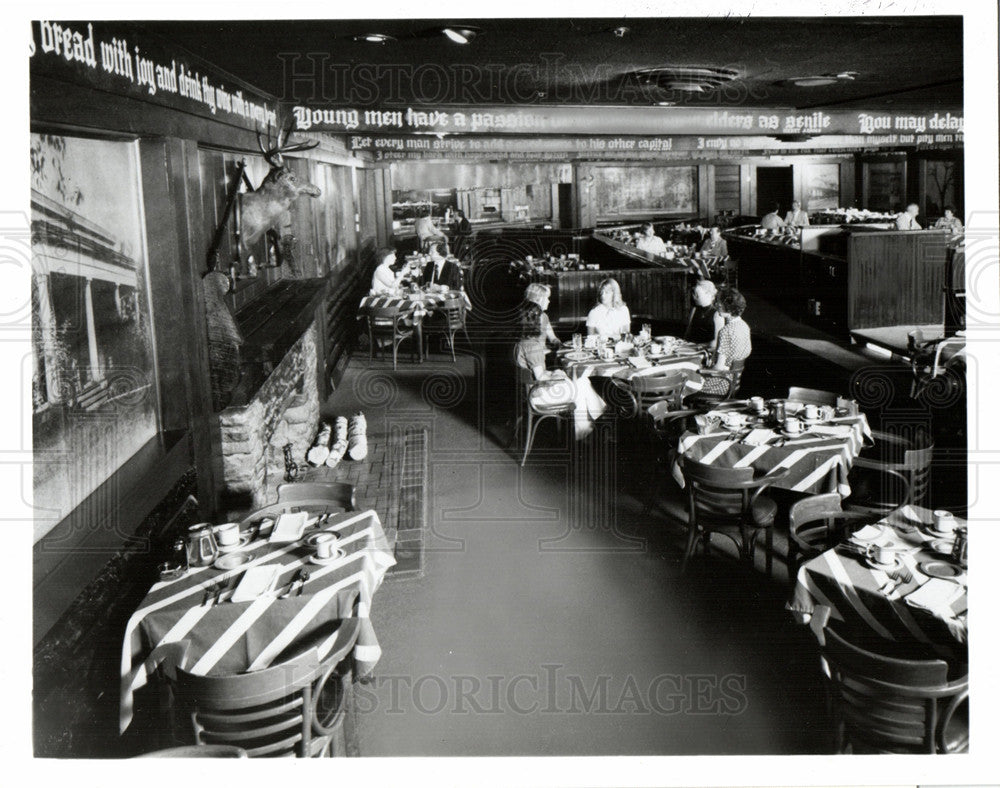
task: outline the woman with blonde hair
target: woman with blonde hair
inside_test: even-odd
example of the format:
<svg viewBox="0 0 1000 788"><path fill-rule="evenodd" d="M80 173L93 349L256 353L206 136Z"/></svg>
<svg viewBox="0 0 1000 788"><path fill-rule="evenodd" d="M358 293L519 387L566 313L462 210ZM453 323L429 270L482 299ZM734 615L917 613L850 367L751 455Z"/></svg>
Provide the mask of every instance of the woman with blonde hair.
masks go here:
<svg viewBox="0 0 1000 788"><path fill-rule="evenodd" d="M588 314L586 323L589 334L596 334L603 338L617 338L624 334L629 333L631 321L629 310L622 298L620 286L614 278L607 278L602 281L599 288L599 302Z"/></svg>
<svg viewBox="0 0 1000 788"><path fill-rule="evenodd" d="M551 344L559 344L560 340L553 331L550 320L546 313L550 300L551 286L540 283L530 283L527 287L525 293L525 302L537 304L541 310L540 320L541 324L541 334L544 340Z"/></svg>

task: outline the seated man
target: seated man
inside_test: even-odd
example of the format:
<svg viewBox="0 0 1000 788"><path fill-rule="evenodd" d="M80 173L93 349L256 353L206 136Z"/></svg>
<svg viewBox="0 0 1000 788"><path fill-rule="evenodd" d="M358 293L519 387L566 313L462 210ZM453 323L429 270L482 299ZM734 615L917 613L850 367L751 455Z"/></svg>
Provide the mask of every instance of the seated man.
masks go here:
<svg viewBox="0 0 1000 788"><path fill-rule="evenodd" d="M640 250L654 255L661 256L665 255L666 251L666 245L662 239L655 234L652 223L646 222L642 227L642 233L636 242L636 248Z"/></svg>
<svg viewBox="0 0 1000 788"><path fill-rule="evenodd" d="M915 203L908 203L906 210L898 215L895 222L897 230L918 230L922 229L921 225L915 220L919 212L919 206Z"/></svg>
<svg viewBox="0 0 1000 788"><path fill-rule="evenodd" d="M456 262L446 259L444 243L432 243L428 250L431 260L423 270L421 284L425 286L432 284L443 286L451 290L463 290L462 269Z"/></svg>
<svg viewBox="0 0 1000 788"><path fill-rule="evenodd" d="M414 227L419 243L419 247L423 252L430 244L441 242L447 243L447 236L437 227L433 223L430 212L426 212L416 220Z"/></svg>
<svg viewBox="0 0 1000 788"><path fill-rule="evenodd" d="M936 229L943 229L947 230L953 235L957 235L963 232L963 225L960 219L954 215L954 209L950 206L945 206L942 217L937 220L933 226Z"/></svg>
<svg viewBox="0 0 1000 788"><path fill-rule="evenodd" d="M713 225L710 229L709 237L705 239L701 247L700 252L704 255L716 257L724 257L728 256L728 249L727 242L721 237L721 228L717 225Z"/></svg>
<svg viewBox="0 0 1000 788"><path fill-rule="evenodd" d="M794 200L791 205L791 209L787 213L784 221L787 226L798 227L810 226L809 217L808 213L802 210L800 201Z"/></svg>
<svg viewBox="0 0 1000 788"><path fill-rule="evenodd" d="M775 203L773 210L761 218L761 227L770 230L785 228L786 224L781 218L778 213L780 206Z"/></svg>

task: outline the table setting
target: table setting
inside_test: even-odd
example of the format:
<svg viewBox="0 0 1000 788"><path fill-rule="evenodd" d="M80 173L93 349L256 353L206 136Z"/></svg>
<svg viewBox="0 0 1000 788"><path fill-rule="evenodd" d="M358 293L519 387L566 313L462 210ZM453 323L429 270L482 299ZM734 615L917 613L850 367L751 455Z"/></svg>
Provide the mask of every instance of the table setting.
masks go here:
<svg viewBox="0 0 1000 788"><path fill-rule="evenodd" d="M780 488L811 494L837 492L846 497L850 492L847 476L854 459L872 439L868 422L853 401L840 400L836 407L783 399L764 400L761 396L719 404L717 409L693 417L697 429L683 433L679 440L678 455L702 463L731 468L752 467L762 475L775 470L788 469L787 477L775 485ZM683 488L684 482L679 463L675 463L672 475Z"/></svg>
<svg viewBox="0 0 1000 788"><path fill-rule="evenodd" d="M587 376L610 377L627 380L639 375L650 374L676 369L685 369L695 374L702 366L706 351L700 346L671 336L652 336L648 323L636 336L628 335L616 340L592 335L584 336L577 334L556 351L558 362L571 378ZM700 390L701 384L691 391Z"/></svg>
<svg viewBox="0 0 1000 788"><path fill-rule="evenodd" d="M800 566L792 596L786 607L804 624L821 604L830 610L830 617L849 626L865 628L888 640L918 642L949 658L962 651L967 639L967 524L946 511L906 505L875 524L861 526L840 544Z"/></svg>
<svg viewBox="0 0 1000 788"><path fill-rule="evenodd" d="M368 675L382 653L368 616L374 593L395 560L375 511L328 514L321 503L311 508L306 502L267 506L241 523L197 524L175 545L173 557L159 565L159 577L130 618L124 635L121 666L120 729L124 731L132 719L133 693L147 683L150 673L160 666L167 670L183 661L185 669L197 675L230 675L259 670L288 660L289 655L316 646L322 658L336 640L336 630L343 619L358 618L361 625L354 652L358 675Z"/></svg>

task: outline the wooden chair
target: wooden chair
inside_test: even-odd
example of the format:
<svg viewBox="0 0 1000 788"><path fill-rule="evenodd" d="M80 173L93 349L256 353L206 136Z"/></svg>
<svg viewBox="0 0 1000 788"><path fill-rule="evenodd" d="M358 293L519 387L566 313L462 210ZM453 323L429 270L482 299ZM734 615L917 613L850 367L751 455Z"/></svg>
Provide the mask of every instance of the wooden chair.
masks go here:
<svg viewBox="0 0 1000 788"><path fill-rule="evenodd" d="M880 454L875 457L864 453L854 460L849 478L852 489L852 495L844 502L850 510L886 514L904 505L925 506L930 488L930 474L934 448L932 443L919 449L906 438L880 431L871 431L876 444L872 449Z"/></svg>
<svg viewBox="0 0 1000 788"><path fill-rule="evenodd" d="M575 413L575 403L571 402L548 405L543 404L537 405L532 403L532 394L536 389L551 384L546 381L536 381L531 370L518 367L517 371L519 384L523 393L525 407L527 414L527 430L524 454L520 465L524 466L539 425L546 419L554 419L558 422L567 420L572 421ZM515 423L514 436L518 434L523 415L519 414Z"/></svg>
<svg viewBox="0 0 1000 788"><path fill-rule="evenodd" d="M373 359L373 355L379 340L387 340L392 343L393 369L397 368L398 347L405 339L412 339L414 343L414 357L420 351L416 338L415 328L405 322L406 315L397 307L374 307L367 312L367 322L369 338L369 364Z"/></svg>
<svg viewBox="0 0 1000 788"><path fill-rule="evenodd" d="M706 379L722 379L726 385L725 390L720 392L698 392L685 399L685 405L704 411L711 410L721 403L733 398L739 389L743 372L745 368L745 360L733 361L729 370L721 370L706 368L699 370L699 375Z"/></svg>
<svg viewBox="0 0 1000 788"><path fill-rule="evenodd" d="M667 402L670 408L681 410L685 384L690 379L687 371L674 369L642 375L638 375L629 380L610 378L611 383L625 394L629 405L624 415L634 418L646 413L653 404Z"/></svg>
<svg viewBox="0 0 1000 788"><path fill-rule="evenodd" d="M140 759L151 758L248 758L247 751L240 747L228 745L190 745L176 747L145 753L135 757Z"/></svg>
<svg viewBox="0 0 1000 788"><path fill-rule="evenodd" d="M466 305L463 295L450 296L436 308L430 320L425 323L423 330L424 335L440 334L447 338L453 361L456 361L454 340L457 333L460 329L465 336L466 344L471 344L466 328Z"/></svg>
<svg viewBox="0 0 1000 788"><path fill-rule="evenodd" d="M278 503L308 501L328 501L332 505L339 507L342 511L349 512L356 511L355 490L352 484L338 482L286 482L277 486L277 499Z"/></svg>
<svg viewBox="0 0 1000 788"><path fill-rule="evenodd" d="M837 545L857 526L873 521L877 516L861 512L845 512L842 508L842 499L839 493L829 493L806 497L792 504L788 513L789 529L788 562L789 579L794 582L798 567L802 563Z"/></svg>
<svg viewBox="0 0 1000 788"><path fill-rule="evenodd" d="M948 664L941 660L902 659L877 653L852 642L828 626L820 646L822 661L831 696L839 752L920 753L952 753L968 751L968 675L948 681Z"/></svg>
<svg viewBox="0 0 1000 788"><path fill-rule="evenodd" d="M668 401L652 403L647 412L650 422L649 434L651 438L654 461L651 465L651 477L646 484L649 494L641 514L645 516L649 514L672 477L672 467L676 457L677 444L682 433L692 427L691 418L698 413L693 409L671 410L672 403Z"/></svg>
<svg viewBox="0 0 1000 788"><path fill-rule="evenodd" d="M181 708L189 714L196 745L228 745L244 748L248 757L321 757L329 755L344 755L355 746L353 728L351 672L347 660L358 636L360 622L356 618L342 620L329 655L321 661L315 648L291 660L260 671L230 676L198 676L177 667L175 693Z"/></svg>
<svg viewBox="0 0 1000 788"><path fill-rule="evenodd" d="M838 399L838 395L832 392L825 391L821 390L798 387L789 387L787 400L819 405L823 405L836 406Z"/></svg>
<svg viewBox="0 0 1000 788"><path fill-rule="evenodd" d="M717 532L731 539L736 546L740 557L752 567L757 535L764 530L766 539L766 572L770 577L772 569L773 537L772 531L777 510L776 502L762 494L770 485L786 477L789 472L787 468L755 479L753 468L720 468L688 459L682 456L680 460L682 473L688 490L688 506L689 522L688 537L682 565L682 573L686 568L688 560L694 553L700 536L706 554L711 534Z"/></svg>

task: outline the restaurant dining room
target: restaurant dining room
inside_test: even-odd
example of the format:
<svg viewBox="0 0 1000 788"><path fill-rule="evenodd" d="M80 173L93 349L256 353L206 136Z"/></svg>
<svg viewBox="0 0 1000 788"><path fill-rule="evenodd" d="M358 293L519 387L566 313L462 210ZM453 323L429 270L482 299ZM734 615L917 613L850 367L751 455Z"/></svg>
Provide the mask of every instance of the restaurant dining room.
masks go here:
<svg viewBox="0 0 1000 788"><path fill-rule="evenodd" d="M465 16L458 4L418 5L416 17L320 18L238 19L209 3L204 20L129 21L77 7L63 19L33 19L23 87L29 121L12 157L25 208L3 220L30 299L18 316L26 448L10 446L20 527L33 563L13 593L26 600L22 733L29 756L57 765L85 759L152 777L136 758L341 758L328 774L388 782L373 764L403 766L399 777L508 784L783 784L784 780L952 783L983 782L996 708L988 561L996 501L988 345L998 319L996 7L920 0L896 16L850 3L848 15L756 4L742 13L636 9L515 8L514 17ZM862 758L683 760L662 756L867 756ZM536 756L538 772L506 772Z"/></svg>

